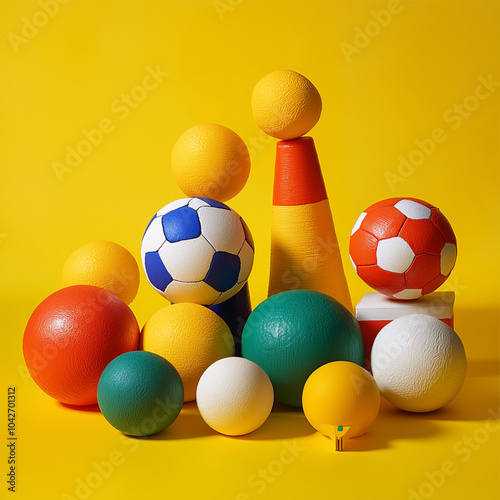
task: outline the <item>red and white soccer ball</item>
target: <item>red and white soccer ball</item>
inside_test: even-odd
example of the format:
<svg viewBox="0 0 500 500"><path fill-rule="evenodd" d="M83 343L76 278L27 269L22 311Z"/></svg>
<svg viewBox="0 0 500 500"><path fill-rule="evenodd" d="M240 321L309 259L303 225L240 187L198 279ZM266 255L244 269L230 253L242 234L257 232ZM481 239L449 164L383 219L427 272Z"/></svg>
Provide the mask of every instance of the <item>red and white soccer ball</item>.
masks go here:
<svg viewBox="0 0 500 500"><path fill-rule="evenodd" d="M374 204L361 214L355 224L351 233L349 254L353 265L358 275L371 287L379 292L396 299L415 299L432 292L445 282L455 264L457 253L456 239L450 224L438 208L424 201L413 198L391 198Z"/></svg>

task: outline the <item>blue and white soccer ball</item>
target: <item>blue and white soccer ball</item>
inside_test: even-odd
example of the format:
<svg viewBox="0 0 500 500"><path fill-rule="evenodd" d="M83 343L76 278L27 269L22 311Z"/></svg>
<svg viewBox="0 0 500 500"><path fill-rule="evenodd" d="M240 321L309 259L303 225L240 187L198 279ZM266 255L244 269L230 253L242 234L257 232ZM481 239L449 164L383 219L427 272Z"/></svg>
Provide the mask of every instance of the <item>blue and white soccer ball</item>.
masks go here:
<svg viewBox="0 0 500 500"><path fill-rule="evenodd" d="M223 302L238 292L245 284L252 268L254 256L254 246L251 234L242 218L233 210L221 202L205 198L197 197L176 200L159 210L152 219L145 231L141 247L141 256L146 275L152 286L170 302L192 302L205 305L213 305Z"/></svg>

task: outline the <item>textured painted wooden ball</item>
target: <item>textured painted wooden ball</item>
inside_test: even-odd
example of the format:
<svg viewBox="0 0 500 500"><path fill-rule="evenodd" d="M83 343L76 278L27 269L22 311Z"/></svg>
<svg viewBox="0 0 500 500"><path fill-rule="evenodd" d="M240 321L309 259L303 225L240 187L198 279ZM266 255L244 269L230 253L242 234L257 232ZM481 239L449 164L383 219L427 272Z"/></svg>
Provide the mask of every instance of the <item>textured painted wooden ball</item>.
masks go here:
<svg viewBox="0 0 500 500"><path fill-rule="evenodd" d="M273 386L264 370L252 361L239 357L228 357L215 362L204 372L197 386L196 399L198 408L202 417L209 426L220 433L234 436L247 434L259 428L267 419L272 409L274 400Z"/></svg>
<svg viewBox="0 0 500 500"><path fill-rule="evenodd" d="M90 242L80 247L71 254L64 263L62 275L62 283L64 287L75 285L91 285L107 289L123 300L127 305L131 303L135 297L139 288L140 278L139 267L134 257L128 250L114 242L98 240Z"/></svg>
<svg viewBox="0 0 500 500"><path fill-rule="evenodd" d="M333 361L350 361L363 366L364 360L364 347L360 327L353 315L335 299L319 292L308 290L292 290L273 295L258 305L250 315L243 330L242 339L242 355L256 363L264 369L273 383L276 401L300 408L302 401L302 390L307 379L312 372L323 364Z"/></svg>
<svg viewBox="0 0 500 500"><path fill-rule="evenodd" d="M148 281L164 297L171 302L178 303L190 302L206 305L219 304L236 294L246 283L253 265L254 255L254 242L248 227L238 213L219 201L206 198L195 197L176 200L165 206L154 215L146 228L141 245L141 258Z"/></svg>
<svg viewBox="0 0 500 500"><path fill-rule="evenodd" d="M340 426L350 426L349 437L353 437L363 434L377 416L380 408L380 394L376 382L369 372L357 364L344 361L335 361L324 365L315 370L306 381L303 392L303 408L305 416L314 428L323 434L332 437L334 433L334 428Z"/></svg>
<svg viewBox="0 0 500 500"><path fill-rule="evenodd" d="M304 76L292 70L278 70L265 75L256 85L252 94L252 106L253 116L257 124L265 133L278 139L287 140L298 138L311 130L320 118L322 107L322 101L319 93L315 86Z"/></svg>
<svg viewBox="0 0 500 500"><path fill-rule="evenodd" d="M154 353L143 351L135 351L123 354L111 361L102 373L98 386L98 403L102 413L108 422L114 427L127 435L142 436L154 434L162 431L173 423L181 411L184 397L183 385L180 376L172 364L162 357Z"/></svg>
<svg viewBox="0 0 500 500"><path fill-rule="evenodd" d="M75 285L55 292L39 304L32 314L26 327L23 340L24 359L31 375L39 387L50 396L64 403L74 405L91 405L97 403L97 385L102 372L108 363L120 354L138 349L140 331L135 316L129 307L117 296L105 289L87 285Z"/></svg>
<svg viewBox="0 0 500 500"><path fill-rule="evenodd" d="M213 199L224 202L236 196L244 187L249 176L251 163L248 149L245 143L235 132L224 126L212 123L201 123L190 128L181 135L174 146L171 158L171 167L173 175L180 189L189 197L197 196Z"/></svg>
<svg viewBox="0 0 500 500"><path fill-rule="evenodd" d="M352 229L349 252L352 263L358 275L372 288L395 299L415 299L432 292L445 282L455 264L457 253L456 239L451 225L439 209L425 201L413 198L391 198L374 204L364 211L358 218Z"/></svg>
<svg viewBox="0 0 500 500"><path fill-rule="evenodd" d="M235 355L235 345L230 329L221 317L211 310L199 304L187 303L179 303L164 307L151 316L143 327L141 337L141 348L160 355L171 362L180 374L184 387L184 398L186 402L195 400L196 395L196 387L204 371L216 360Z"/></svg>
<svg viewBox="0 0 500 500"><path fill-rule="evenodd" d="M453 329L438 319L424 314L411 314L394 320L380 330L373 344L371 356L371 369L382 395L395 406L403 410L414 412L426 412L438 409L449 403L460 391L465 378L467 363L464 347L461 340Z"/></svg>

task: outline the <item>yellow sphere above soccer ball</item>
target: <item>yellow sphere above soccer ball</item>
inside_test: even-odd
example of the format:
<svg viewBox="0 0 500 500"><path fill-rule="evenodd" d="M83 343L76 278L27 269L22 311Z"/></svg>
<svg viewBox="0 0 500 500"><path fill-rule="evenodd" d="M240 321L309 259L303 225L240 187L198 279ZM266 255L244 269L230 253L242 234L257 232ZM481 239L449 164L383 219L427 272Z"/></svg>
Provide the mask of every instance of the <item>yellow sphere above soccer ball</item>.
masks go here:
<svg viewBox="0 0 500 500"><path fill-rule="evenodd" d="M190 128L179 137L173 149L171 159L171 167L173 175L180 189L189 197L204 197L224 202L236 196L246 184L250 171L250 156L246 144L234 131L222 125L211 123L201 123Z"/></svg>

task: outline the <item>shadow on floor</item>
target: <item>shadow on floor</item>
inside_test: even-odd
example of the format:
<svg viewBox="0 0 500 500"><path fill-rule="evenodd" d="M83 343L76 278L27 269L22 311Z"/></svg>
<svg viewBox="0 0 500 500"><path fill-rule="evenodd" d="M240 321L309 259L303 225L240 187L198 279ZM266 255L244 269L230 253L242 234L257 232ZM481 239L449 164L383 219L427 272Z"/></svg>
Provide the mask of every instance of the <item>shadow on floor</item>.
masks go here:
<svg viewBox="0 0 500 500"><path fill-rule="evenodd" d="M73 410L81 411L86 412L92 412L99 413L101 412L99 407L97 404L93 405L83 406L72 405L60 402L56 403L61 407Z"/></svg>
<svg viewBox="0 0 500 500"><path fill-rule="evenodd" d="M307 421L302 411L297 408L293 408L278 404L275 404L274 408L266 422L257 430L247 435L241 436L227 437L231 439L253 440L284 439L304 436L316 432ZM158 434L142 439L161 440L183 439L204 437L221 435L210 428L203 420L198 410L195 402L184 404L180 415L170 427Z"/></svg>
<svg viewBox="0 0 500 500"><path fill-rule="evenodd" d="M276 402L272 411L266 422L257 430L247 435L234 437L235 439L250 440L258 441L263 440L283 439L300 437L312 434L317 431L309 424L301 409L287 406Z"/></svg>
<svg viewBox="0 0 500 500"><path fill-rule="evenodd" d="M420 418L428 420L457 421L481 421L492 417L492 413L498 415L500 404L500 387L498 377L482 375L472 377L468 371L463 387L457 396L449 404L442 408L433 412L420 414ZM484 373L483 368L479 368L479 372ZM490 370L487 363L485 369Z"/></svg>
<svg viewBox="0 0 500 500"><path fill-rule="evenodd" d="M159 433L154 435L137 438L138 439L156 441L187 439L206 437L217 435L217 433L208 426L203 420L199 412L195 402L184 403L184 404L180 414L171 426Z"/></svg>
<svg viewBox="0 0 500 500"><path fill-rule="evenodd" d="M411 439L415 440L438 436L443 432L434 422L419 418L422 415L402 411L396 408L392 405L382 398L380 411L378 417L365 434L355 438L349 439L345 446L345 451L367 451L383 449L392 447L391 442L399 440L407 440Z"/></svg>

